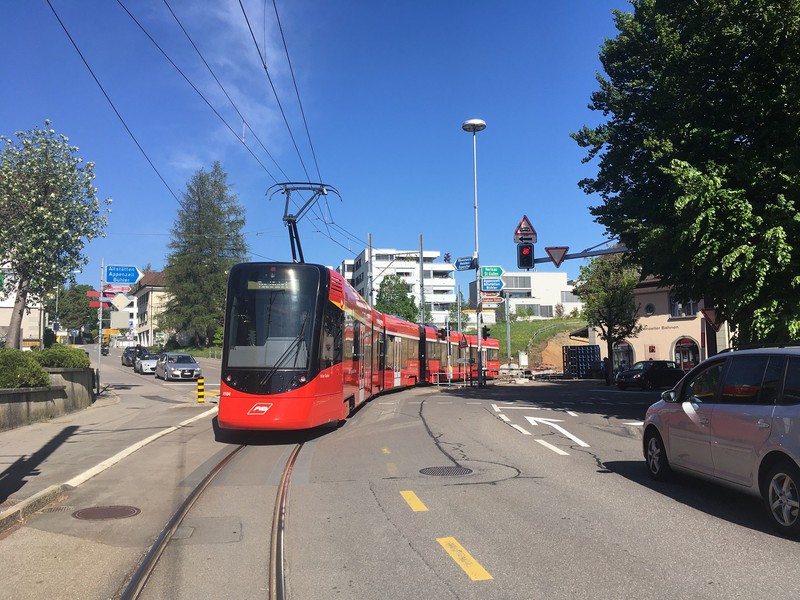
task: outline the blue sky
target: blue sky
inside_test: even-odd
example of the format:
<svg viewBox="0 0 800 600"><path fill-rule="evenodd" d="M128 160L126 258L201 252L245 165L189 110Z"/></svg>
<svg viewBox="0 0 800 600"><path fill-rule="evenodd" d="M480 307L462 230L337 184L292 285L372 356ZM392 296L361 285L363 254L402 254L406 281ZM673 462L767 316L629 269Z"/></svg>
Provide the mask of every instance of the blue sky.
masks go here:
<svg viewBox="0 0 800 600"><path fill-rule="evenodd" d="M581 164L584 153L568 135L601 117L586 108L600 68L598 50L604 39L615 36L611 9L629 9L622 0L505 1L447 0L277 0L277 6L322 181L338 189L342 200L330 195L324 214L334 227L312 213L298 223L306 261L334 265L362 250L371 232L374 246L417 249L421 233L425 249L469 257L474 251L472 135L461 130L462 121L480 117L488 126L477 138L480 263L515 268L514 229L525 214L538 232L537 257L549 246L568 246L573 254L608 239L587 209L600 200L583 194L576 182L596 173L596 164ZM163 0L124 0L123 4L229 124L223 123L119 5L112 0L49 0L124 120L172 191L167 188L131 139L44 0L0 3L2 38L0 133L9 136L52 120L55 130L68 136L84 159L96 162L98 197L114 199L105 238L92 241L84 250L92 261L76 281L99 286L101 263L163 268L171 229L180 208L172 193L181 194L193 173L219 160L247 214L246 236L254 260L291 260L289 240L283 221L283 196L268 199L267 190L277 182L308 180L266 77L238 0L167 0L252 129L243 136L258 162L241 143L242 122L181 31ZM242 0L310 179L319 180L305 131L271 0ZM571 259L559 267L575 278L583 261ZM465 287L471 276L460 272L457 282ZM540 271L556 270L551 263L539 267ZM268 158L255 135L276 161Z"/></svg>

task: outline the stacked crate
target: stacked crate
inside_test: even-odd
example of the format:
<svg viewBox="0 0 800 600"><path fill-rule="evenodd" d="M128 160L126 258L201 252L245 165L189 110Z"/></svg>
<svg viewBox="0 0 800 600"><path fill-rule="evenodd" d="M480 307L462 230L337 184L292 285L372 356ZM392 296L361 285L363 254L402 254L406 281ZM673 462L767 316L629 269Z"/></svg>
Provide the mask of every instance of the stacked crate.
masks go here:
<svg viewBox="0 0 800 600"><path fill-rule="evenodd" d="M592 364L600 360L600 347L597 345L582 345L580 346L562 346L563 362L563 372L565 378L583 379L592 377Z"/></svg>

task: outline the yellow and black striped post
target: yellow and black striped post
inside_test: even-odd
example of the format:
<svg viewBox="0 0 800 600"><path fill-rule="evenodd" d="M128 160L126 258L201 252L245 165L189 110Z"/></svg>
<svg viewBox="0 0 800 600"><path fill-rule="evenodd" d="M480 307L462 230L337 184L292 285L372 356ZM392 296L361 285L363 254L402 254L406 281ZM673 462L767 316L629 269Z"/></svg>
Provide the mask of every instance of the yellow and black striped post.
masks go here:
<svg viewBox="0 0 800 600"><path fill-rule="evenodd" d="M197 379L197 399L198 403L204 403L204 378L201 377Z"/></svg>

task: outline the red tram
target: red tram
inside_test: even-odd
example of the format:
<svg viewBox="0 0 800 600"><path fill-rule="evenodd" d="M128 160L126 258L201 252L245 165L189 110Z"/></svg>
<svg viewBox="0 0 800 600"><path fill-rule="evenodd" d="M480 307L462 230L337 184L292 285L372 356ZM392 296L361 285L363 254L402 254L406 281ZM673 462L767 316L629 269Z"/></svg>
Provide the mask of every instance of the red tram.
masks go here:
<svg viewBox="0 0 800 600"><path fill-rule="evenodd" d="M320 265L285 263L243 263L233 267L229 278L218 421L222 428L250 430L287 430L304 429L342 421L360 404L385 391L441 381L477 378L477 337L407 322L397 317L380 313L370 308L340 274ZM482 363L487 377L495 377L499 369L499 341L491 338L482 341Z"/></svg>

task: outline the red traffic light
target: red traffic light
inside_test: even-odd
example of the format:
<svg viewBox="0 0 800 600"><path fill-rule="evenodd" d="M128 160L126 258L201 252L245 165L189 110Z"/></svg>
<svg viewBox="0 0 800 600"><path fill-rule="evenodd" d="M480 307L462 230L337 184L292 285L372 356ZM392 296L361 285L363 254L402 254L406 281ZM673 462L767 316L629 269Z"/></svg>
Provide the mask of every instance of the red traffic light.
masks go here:
<svg viewBox="0 0 800 600"><path fill-rule="evenodd" d="M533 244L529 243L522 243L517 245L517 266L521 269L531 269L534 265L534 257Z"/></svg>

